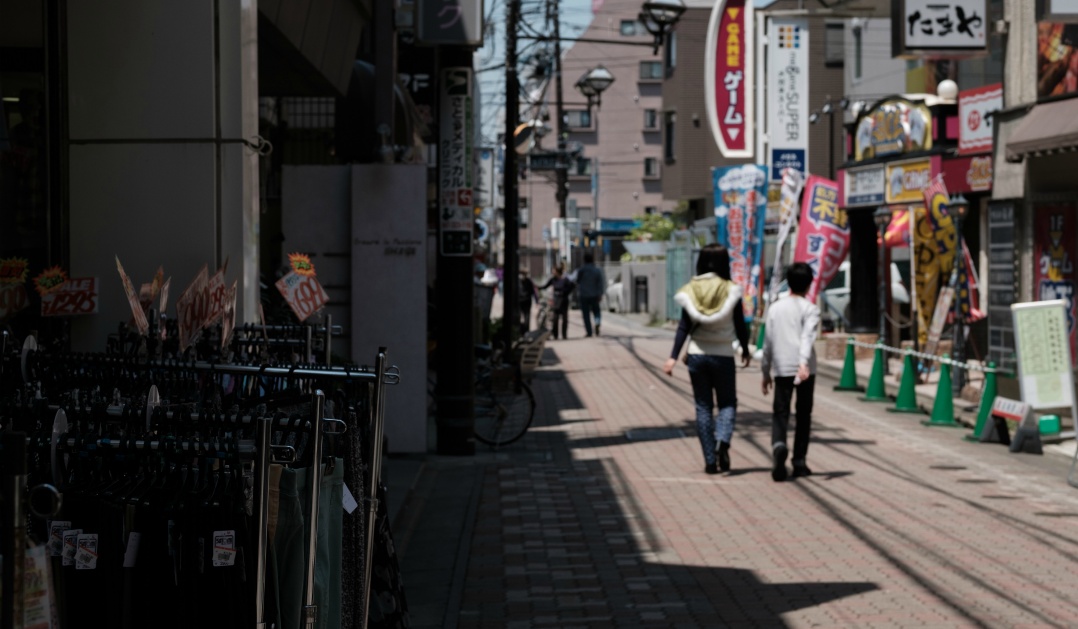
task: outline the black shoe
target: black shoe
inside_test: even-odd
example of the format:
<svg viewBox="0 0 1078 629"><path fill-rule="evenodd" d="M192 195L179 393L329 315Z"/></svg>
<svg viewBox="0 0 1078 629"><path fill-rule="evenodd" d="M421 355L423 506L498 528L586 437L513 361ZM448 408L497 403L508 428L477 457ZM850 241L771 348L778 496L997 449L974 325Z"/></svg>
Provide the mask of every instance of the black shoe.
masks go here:
<svg viewBox="0 0 1078 629"><path fill-rule="evenodd" d="M772 477L774 481L779 482L786 480L788 475L785 463L788 456L788 449L785 444L779 443L774 446L773 451L773 462Z"/></svg>
<svg viewBox="0 0 1078 629"><path fill-rule="evenodd" d="M802 461L795 461L792 466L792 470L791 477L795 478L800 477L804 477L812 475L811 469Z"/></svg>
<svg viewBox="0 0 1078 629"><path fill-rule="evenodd" d="M711 475L718 474L719 471L715 463L707 463L705 466L705 473Z"/></svg>
<svg viewBox="0 0 1078 629"><path fill-rule="evenodd" d="M725 472L729 471L731 467L729 453L729 443L724 442L720 442L719 446L716 452L718 459L718 465L720 469Z"/></svg>
<svg viewBox="0 0 1078 629"><path fill-rule="evenodd" d="M600 335L600 325L598 324L596 324L595 329L595 335L598 336Z"/></svg>

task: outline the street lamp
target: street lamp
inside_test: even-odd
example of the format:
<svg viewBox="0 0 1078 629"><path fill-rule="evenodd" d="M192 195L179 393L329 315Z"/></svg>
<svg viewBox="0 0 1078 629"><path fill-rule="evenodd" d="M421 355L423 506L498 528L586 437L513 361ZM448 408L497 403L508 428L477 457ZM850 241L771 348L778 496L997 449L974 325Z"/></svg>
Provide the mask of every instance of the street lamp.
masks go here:
<svg viewBox="0 0 1078 629"><path fill-rule="evenodd" d="M886 333L886 292L888 285L886 274L886 245L885 241L887 228L891 221L892 215L890 207L881 205L873 214L874 219L879 232L878 259L878 279L879 327L879 343L884 345Z"/></svg>
<svg viewBox="0 0 1078 629"><path fill-rule="evenodd" d="M576 89L582 93L587 99L587 104L589 115L590 116L593 104L597 109L601 107L601 94L616 80L610 71L601 64L583 74L578 80L575 85Z"/></svg>
<svg viewBox="0 0 1078 629"><path fill-rule="evenodd" d="M961 301L959 292L962 288L959 282L962 266L965 262L964 258L963 237L963 222L969 208L969 201L960 193L950 198L948 205L948 210L955 219L956 242L953 275L954 279L953 316L953 338L952 357L956 364L964 363L964 347L965 343L964 324L961 309ZM960 396L965 384L966 371L962 368L956 368L954 372L953 385L955 395Z"/></svg>
<svg viewBox="0 0 1078 629"><path fill-rule="evenodd" d="M653 53L657 54L665 39L666 35L684 12L687 8L681 0L649 0L643 4L642 10L637 17L648 32L654 36Z"/></svg>

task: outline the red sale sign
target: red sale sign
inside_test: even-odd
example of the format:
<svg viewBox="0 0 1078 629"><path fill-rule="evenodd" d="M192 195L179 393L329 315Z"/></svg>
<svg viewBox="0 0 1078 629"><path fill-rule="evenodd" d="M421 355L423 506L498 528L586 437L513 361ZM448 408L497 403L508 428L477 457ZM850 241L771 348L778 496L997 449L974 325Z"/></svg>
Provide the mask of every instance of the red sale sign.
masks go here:
<svg viewBox="0 0 1078 629"><path fill-rule="evenodd" d="M132 283L121 264L117 256L115 258L117 270L121 278L125 294L128 300L132 313L136 327L141 335L145 336L148 332L149 324L146 317Z"/></svg>
<svg viewBox="0 0 1078 629"><path fill-rule="evenodd" d="M68 278L58 289L41 296L41 316L46 317L89 315L98 313L98 291L97 278Z"/></svg>
<svg viewBox="0 0 1078 629"><path fill-rule="evenodd" d="M705 96L707 113L714 138L723 156L727 158L752 158L754 151L752 132L753 128L754 42L753 3L745 0L719 0L711 13L705 50Z"/></svg>
<svg viewBox="0 0 1078 629"><path fill-rule="evenodd" d="M21 310L27 307L29 303L29 299L25 284L0 284L0 321L5 321Z"/></svg>
<svg viewBox="0 0 1078 629"><path fill-rule="evenodd" d="M177 299L177 313L179 333L180 351L185 351L194 341L201 330L205 320L206 300L206 288L208 284L208 267L204 264L195 278Z"/></svg>
<svg viewBox="0 0 1078 629"><path fill-rule="evenodd" d="M301 323L328 303L328 295L315 276L302 276L293 271L289 273L276 282L276 286Z"/></svg>

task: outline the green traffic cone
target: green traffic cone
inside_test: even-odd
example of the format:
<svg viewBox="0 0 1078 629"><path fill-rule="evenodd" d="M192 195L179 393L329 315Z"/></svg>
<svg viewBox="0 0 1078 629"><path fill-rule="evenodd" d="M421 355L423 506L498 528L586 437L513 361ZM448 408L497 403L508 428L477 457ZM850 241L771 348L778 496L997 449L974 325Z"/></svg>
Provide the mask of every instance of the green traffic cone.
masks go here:
<svg viewBox="0 0 1078 629"><path fill-rule="evenodd" d="M859 398L860 400L874 402L888 402L889 399L886 394L884 378L884 353L881 346L876 346L875 352L874 361L868 384L868 389L865 395Z"/></svg>
<svg viewBox="0 0 1078 629"><path fill-rule="evenodd" d="M848 343L846 347L846 352L844 365L839 384L832 389L836 391L846 391L863 392L865 389L857 384L855 357L854 345ZM853 342L853 336L848 339Z"/></svg>
<svg viewBox="0 0 1078 629"><path fill-rule="evenodd" d="M765 340L766 322L761 322L759 328L758 336L756 342L756 349L760 350L763 348Z"/></svg>
<svg viewBox="0 0 1078 629"><path fill-rule="evenodd" d="M988 370L985 375L985 384L982 390L982 396L975 425L973 434L965 437L968 441L980 441L982 437L982 433L991 414L991 409L997 394L997 388L995 366L995 362L988 362Z"/></svg>
<svg viewBox="0 0 1078 629"><path fill-rule="evenodd" d="M903 364L903 371L895 406L886 410L891 412L910 413L922 413L921 409L917 405L915 388L916 376L912 355L907 353L905 356Z"/></svg>
<svg viewBox="0 0 1078 629"><path fill-rule="evenodd" d="M940 363L940 377L930 419L922 422L924 425L958 427L962 426L954 419L954 410L951 375L951 366L947 363ZM944 358L949 358L945 353Z"/></svg>

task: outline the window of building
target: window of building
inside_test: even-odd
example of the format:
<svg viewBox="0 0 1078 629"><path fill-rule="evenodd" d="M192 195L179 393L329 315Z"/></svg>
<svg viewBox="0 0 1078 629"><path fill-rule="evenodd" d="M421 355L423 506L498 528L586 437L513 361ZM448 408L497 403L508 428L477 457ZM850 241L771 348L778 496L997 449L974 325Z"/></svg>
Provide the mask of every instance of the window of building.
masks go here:
<svg viewBox="0 0 1078 629"><path fill-rule="evenodd" d="M638 23L634 20L620 20L620 34L623 36L632 36L638 34Z"/></svg>
<svg viewBox="0 0 1078 629"><path fill-rule="evenodd" d="M670 32L666 37L664 48L664 58L666 74L667 77L671 77L676 66L677 60L677 32Z"/></svg>
<svg viewBox="0 0 1078 629"><path fill-rule="evenodd" d="M644 177L649 179L658 178L660 175L660 167L658 158L652 157L646 157L644 160Z"/></svg>
<svg viewBox="0 0 1078 629"><path fill-rule="evenodd" d="M675 137L676 119L676 112L664 112L664 132L663 136L664 154L664 158L668 164L675 161L676 157Z"/></svg>
<svg viewBox="0 0 1078 629"><path fill-rule="evenodd" d="M578 157L569 170L569 174L573 176L590 176L592 173L592 159L585 157Z"/></svg>
<svg viewBox="0 0 1078 629"><path fill-rule="evenodd" d="M829 66L841 66L844 61L844 36L845 28L843 22L827 22L825 25L825 37L824 46L825 64Z"/></svg>
<svg viewBox="0 0 1078 629"><path fill-rule="evenodd" d="M592 128L592 122L591 113L587 110L566 110L564 113L567 127L571 128L580 129L588 129Z"/></svg>
<svg viewBox="0 0 1078 629"><path fill-rule="evenodd" d="M658 61L640 61L640 80L644 81L661 80L663 77L663 69L662 62Z"/></svg>
<svg viewBox="0 0 1078 629"><path fill-rule="evenodd" d="M659 130L659 122L657 109L644 109L644 130Z"/></svg>
<svg viewBox="0 0 1078 629"><path fill-rule="evenodd" d="M590 227L594 222L594 212L592 206L577 206L577 214L576 218L580 221L581 227L587 226Z"/></svg>
<svg viewBox="0 0 1078 629"><path fill-rule="evenodd" d="M861 25L852 29L852 33L854 48L854 61L853 76L854 80L858 80L862 79L863 68L862 64L863 60L863 31Z"/></svg>
<svg viewBox="0 0 1078 629"><path fill-rule="evenodd" d="M658 207L656 206L646 206L645 209L645 214L649 215L658 213Z"/></svg>

